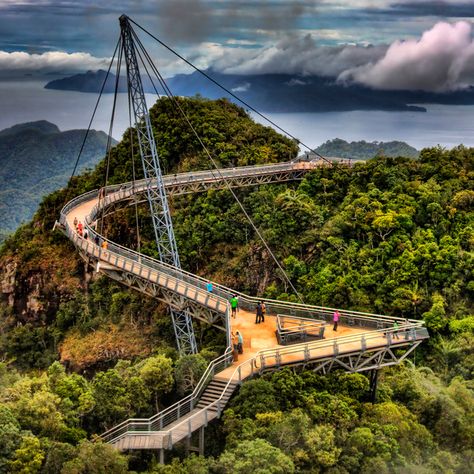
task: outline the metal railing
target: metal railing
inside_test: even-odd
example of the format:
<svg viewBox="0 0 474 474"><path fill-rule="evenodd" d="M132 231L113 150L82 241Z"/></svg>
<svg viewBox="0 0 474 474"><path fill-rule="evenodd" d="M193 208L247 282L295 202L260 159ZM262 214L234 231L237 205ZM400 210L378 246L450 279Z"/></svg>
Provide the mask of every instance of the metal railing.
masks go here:
<svg viewBox="0 0 474 474"><path fill-rule="evenodd" d="M374 331L367 332L334 338L326 340L319 340L290 346L261 350L258 354L258 367L260 371L270 367L278 366L285 362L285 358L291 361L298 360L304 362L325 357L334 357L347 352L364 352L375 347L390 347L397 344L411 342L428 337L427 329L423 325L422 321L415 323L405 323L396 328L379 329Z"/></svg>
<svg viewBox="0 0 474 474"><path fill-rule="evenodd" d="M238 296L240 308L253 311L260 300L265 302L267 313L277 314L282 313L293 317L330 322L335 309L298 303L293 303L249 296L213 282L213 293L207 291L208 280L134 251L110 241L97 233L93 224L101 212L121 200L127 199L145 189L145 179L134 183L107 186L106 197L93 207L85 222L90 238L84 239L68 225L67 216L82 203L98 199L99 191L95 190L81 195L68 202L61 211L60 221L67 235L77 247L90 256L145 279L149 279L198 303L223 314L226 320L227 346L225 353L210 363L193 393L168 408L148 419L132 418L123 422L102 435L104 440L113 442L128 434L159 431L172 443L171 431L163 431L164 427L189 414L194 408L203 391L214 375L232 363L230 326L230 310L229 299L234 295ZM344 325L375 330L373 334L337 338L337 342L329 341L317 341L295 345L287 348L276 348L260 351L257 356L241 364L237 367L218 400L183 421L192 429L191 419L215 409L219 414L223 406L223 397L235 379L240 383L243 379L284 362L285 356L292 358L299 354L301 361L311 356L313 351L333 348L333 353L358 343L362 351L367 344L383 337L390 345L395 321L400 322L400 318L362 312L339 310L339 323ZM220 173L205 171L165 176L165 186L210 180L221 180L223 176L248 176L301 168L304 163L284 163L276 165L252 166L235 169L221 169ZM404 331L404 337L415 337L424 330L422 321L406 320L397 331ZM108 248L104 249L94 243L95 237L108 242Z"/></svg>
<svg viewBox="0 0 474 474"><path fill-rule="evenodd" d="M148 420L142 419L131 419L127 429L116 428L101 436L106 440L113 443L119 441L122 437L142 435L146 432L152 433L163 437L165 447L171 448L173 443L173 430L181 432L181 437L188 437L201 426L214 416L219 417L226 403L224 398L236 383L240 384L246 379L262 373L267 370L287 365L303 364L315 358L334 357L350 352L364 352L375 347L391 347L402 343L415 342L428 337L428 331L420 324L405 324L396 329L384 330L337 338L331 341L316 341L283 348L276 348L261 350L252 358L245 361L237 366L230 377L219 398L176 424L171 429L163 430L161 424L159 430L156 423L152 426ZM364 370L369 370L372 366L367 366ZM172 422L178 420L172 417Z"/></svg>
<svg viewBox="0 0 474 474"><path fill-rule="evenodd" d="M328 324L324 321L307 318L296 318L292 316L278 314L276 320L276 330L278 343L283 345L300 340L300 341L305 340L309 337L323 339L325 328Z"/></svg>

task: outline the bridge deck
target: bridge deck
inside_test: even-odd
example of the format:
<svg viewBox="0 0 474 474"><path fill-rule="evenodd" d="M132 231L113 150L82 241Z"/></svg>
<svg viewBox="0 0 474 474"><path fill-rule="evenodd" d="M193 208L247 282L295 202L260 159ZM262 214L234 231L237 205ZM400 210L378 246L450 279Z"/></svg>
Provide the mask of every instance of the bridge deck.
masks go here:
<svg viewBox="0 0 474 474"><path fill-rule="evenodd" d="M230 366L216 375L215 379L228 380L232 377L237 378L235 370L243 362L256 357L259 351L278 348L285 349L289 347L278 344L276 336L276 319L275 315L266 315L263 323L255 324L255 314L251 313L247 311L239 310L236 318L231 318L231 328L234 333L238 330L242 335L244 339L244 349L243 354L239 354L238 359ZM324 341L328 341L345 336L353 336L365 334L372 331L367 328L357 328L339 325L337 331L333 331L333 327L328 324L324 336ZM303 349L301 351L290 354L282 355L282 364L304 360ZM333 354L333 346L316 349L311 351L311 359L327 356ZM383 345L386 341L385 337L381 336L380 338L372 340L369 345ZM353 350L360 350L360 341L358 339L344 348L350 350L352 345ZM245 367L242 376L250 375L250 367Z"/></svg>
<svg viewBox="0 0 474 474"><path fill-rule="evenodd" d="M331 323L333 309L271 300L265 300L269 312L264 323L256 324L253 309L259 299L238 293L241 308L236 318L229 318L230 309L229 300L235 291L215 283L213 294L206 290L207 281L199 277L124 248L110 241L107 251L98 247L93 240L96 234L93 223L89 227L89 241L80 238L74 230L74 220L89 224L100 216L98 191L92 191L73 200L62 209L60 222L64 231L89 263L100 262L100 270L112 278L180 309L184 303L193 316L227 331L240 332L244 339L244 352L231 365L229 349L211 362L193 393L149 419L129 419L103 434L102 438L120 449L169 449L176 443L220 415L233 391L243 380L267 370L274 370L284 365L311 364L314 371L325 373L334 366L350 372L364 371L398 363L417 347L429 335L421 322L404 320L403 324L395 317L341 310L338 331L333 331ZM270 166L240 168L222 171L237 186L301 179L304 172L314 167L314 164L287 163ZM300 318L309 318L327 322L323 339L311 340L290 345L279 345L276 336L277 314ZM167 190L173 193L197 192L209 189L218 189L224 179L213 172L199 172L164 177ZM109 187L106 199L100 205L107 213L141 199L145 186L139 182L135 186L130 183ZM106 237L98 235L101 240Z"/></svg>

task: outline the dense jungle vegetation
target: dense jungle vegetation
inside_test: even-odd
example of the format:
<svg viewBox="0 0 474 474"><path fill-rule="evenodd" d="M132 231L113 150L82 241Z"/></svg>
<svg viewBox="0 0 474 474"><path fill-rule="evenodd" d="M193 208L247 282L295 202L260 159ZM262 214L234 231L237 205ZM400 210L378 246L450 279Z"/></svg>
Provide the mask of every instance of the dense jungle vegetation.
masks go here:
<svg viewBox="0 0 474 474"><path fill-rule="evenodd" d="M66 238L50 230L63 204L79 193L102 186L107 162L102 161L95 170L75 178L69 186L46 197L31 223L20 228L0 249L0 284L3 297L0 312L0 472L83 473L129 472L176 473L471 473L474 469L474 308L473 252L474 248L474 149L459 147L449 151L436 148L422 150L419 159L379 157L351 168L339 166L314 170L301 182L238 190L238 194L306 302L424 319L432 337L404 365L382 371L376 404L368 403L368 379L362 374L333 373L327 376L287 369L246 382L230 402L223 418L207 430L207 457L184 457L179 448L169 455L169 465L159 466L152 453L119 454L93 437L129 416L148 416L189 392L209 361L223 348L222 335L196 323L201 354L179 358L173 347L173 336L166 310L156 302L86 270ZM214 191L181 197L171 200L175 230L184 268L249 293L288 299L292 298L271 259L227 191ZM194 99L180 99L196 128L223 167L281 161L297 155L297 144L250 120L246 112L225 100ZM211 167L195 139L174 113L169 100L158 100L151 113L166 173ZM131 247L137 247L134 209L119 212L105 224L107 235ZM131 180L130 136L127 132L110 156L110 184ZM146 207L139 208L141 251L154 255L153 238Z"/></svg>
<svg viewBox="0 0 474 474"><path fill-rule="evenodd" d="M420 154L418 150L404 142L399 141L381 142L376 142L356 141L348 142L341 139L337 138L328 141L316 148L316 151L324 156L338 157L352 159L370 159L378 156L393 157L403 156L404 157L418 158Z"/></svg>

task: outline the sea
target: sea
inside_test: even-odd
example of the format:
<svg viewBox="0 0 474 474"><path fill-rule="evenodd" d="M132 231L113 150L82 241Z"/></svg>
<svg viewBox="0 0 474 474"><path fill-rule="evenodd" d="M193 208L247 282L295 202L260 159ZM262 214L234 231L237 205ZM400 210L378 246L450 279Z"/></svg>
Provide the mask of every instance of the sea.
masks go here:
<svg viewBox="0 0 474 474"><path fill-rule="evenodd" d="M449 148L459 145L474 146L474 106L457 106L433 104L422 104L428 112L403 112L363 111L308 113L263 113L267 118L309 147L314 148L330 139L339 138L349 141L387 141L398 140L403 141L418 149L439 145ZM46 79L26 78L0 81L0 130L19 123L45 119L57 125L62 130L88 128L97 99L96 94L52 90L44 89L45 83L55 77L49 77ZM111 94L104 94L101 99L91 128L108 132L110 125L113 106L113 98ZM112 136L118 140L129 125L128 105L126 94L118 94ZM150 107L156 99L155 95L147 95L147 102ZM270 126L262 117L254 114L254 120Z"/></svg>

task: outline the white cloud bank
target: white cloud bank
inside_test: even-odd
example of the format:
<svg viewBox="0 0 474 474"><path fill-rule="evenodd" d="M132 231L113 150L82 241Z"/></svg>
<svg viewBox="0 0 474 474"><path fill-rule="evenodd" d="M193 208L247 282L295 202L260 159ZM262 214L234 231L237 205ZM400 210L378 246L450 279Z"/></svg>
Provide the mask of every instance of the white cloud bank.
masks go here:
<svg viewBox="0 0 474 474"><path fill-rule="evenodd" d="M225 54L215 59L211 66L224 73L245 74L282 73L305 76L316 75L336 78L341 82L362 84L376 89L399 90L421 90L441 92L461 89L474 84L474 42L472 36L472 24L466 21L461 21L453 24L442 22L436 24L419 38L395 42L390 45L368 46L355 45L327 46L319 46L310 34L302 38L294 36L283 39L274 45L257 50L242 51L237 54Z"/></svg>
<svg viewBox="0 0 474 474"><path fill-rule="evenodd" d="M440 92L465 88L474 83L474 42L472 36L472 23L461 21L454 24L439 22L431 29L425 32L419 40L396 41L388 48L384 56L379 60L344 71L339 76L339 80L351 82L357 82L378 89L401 90L424 90Z"/></svg>
<svg viewBox="0 0 474 474"><path fill-rule="evenodd" d="M88 70L94 70L107 68L110 62L110 58L98 58L84 52L69 53L57 51L46 52L41 54L32 54L24 52L10 52L0 51L0 69L4 74L21 73L31 73L68 72L74 72Z"/></svg>
<svg viewBox="0 0 474 474"><path fill-rule="evenodd" d="M184 53L193 63L202 68L210 67L217 71L230 74L257 74L278 73L305 76L315 75L329 77L344 83L357 83L377 89L398 90L421 90L441 92L462 89L474 84L474 52L473 25L465 20L453 24L442 22L436 24L419 38L395 42L390 45L366 46L348 44L336 46L320 46L311 35L301 36L287 36L276 43L259 49L232 47L216 43L202 43ZM64 72L68 73L107 68L111 58L98 58L84 52L68 53L56 51L39 54L0 51L0 74ZM180 71L182 64L169 57L165 62L162 58L159 67L167 75Z"/></svg>

